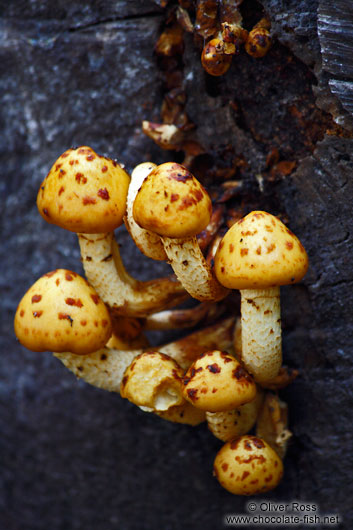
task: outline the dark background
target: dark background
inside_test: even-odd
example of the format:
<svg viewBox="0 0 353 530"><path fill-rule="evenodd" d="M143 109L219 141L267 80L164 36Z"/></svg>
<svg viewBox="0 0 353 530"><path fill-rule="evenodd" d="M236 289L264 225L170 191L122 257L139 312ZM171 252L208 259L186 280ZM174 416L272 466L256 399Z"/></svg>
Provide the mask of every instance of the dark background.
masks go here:
<svg viewBox="0 0 353 530"><path fill-rule="evenodd" d="M221 444L203 425L195 428L169 423L142 412L125 400L76 380L51 354L28 352L15 341L12 321L17 304L27 288L43 273L61 266L81 272L76 236L44 222L36 210L37 188L57 157L70 146L85 144L126 164L128 170L138 163L152 158L156 164L180 155L163 151L141 132L142 119L159 120L164 82L153 49L168 14L153 1L79 1L0 0L0 85L1 239L0 472L0 530L129 530L222 528L225 514L243 513L248 499L229 495L212 476L212 462ZM188 99L186 108L212 167L222 167L230 155L246 159L243 195L232 204L247 211L259 207L285 217L306 248L310 258L310 269L302 284L282 289L284 358L288 365L301 371L298 379L280 395L289 403L291 429L294 433L285 462L285 477L276 490L260 498L281 502L299 501L317 503L322 513L339 513L344 520L341 528L349 528L353 518L352 393L352 198L352 122L346 100L332 95L328 86L333 74L328 60L323 71L317 29L317 9L328 8L314 1L265 0L262 4L245 0L242 6L245 21L259 20L264 6L272 21L275 44L264 60L256 61L242 52L224 77L212 80L201 70L200 52L189 33L184 37L183 74ZM131 273L142 280L165 273L169 268L141 256L122 229L119 235L123 257ZM282 160L295 162L295 170L289 175L271 175L265 160L275 146ZM217 187L212 171L204 184Z"/></svg>

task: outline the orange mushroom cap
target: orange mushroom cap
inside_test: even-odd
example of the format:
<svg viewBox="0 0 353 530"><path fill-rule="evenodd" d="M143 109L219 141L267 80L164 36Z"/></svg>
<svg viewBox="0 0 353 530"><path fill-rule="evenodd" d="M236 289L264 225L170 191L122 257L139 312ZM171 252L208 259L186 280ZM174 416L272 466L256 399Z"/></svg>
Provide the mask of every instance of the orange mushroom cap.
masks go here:
<svg viewBox="0 0 353 530"><path fill-rule="evenodd" d="M126 206L126 199L130 180L129 176L118 163L110 159L99 155L89 147L83 146L78 148L65 151L54 164L40 187L37 198L37 205L40 213L47 222L57 225L70 231L81 233L103 233L112 231L122 224Z"/></svg>
<svg viewBox="0 0 353 530"><path fill-rule="evenodd" d="M276 217L264 211L253 211L235 223L228 231L219 245L215 258L215 271L218 281L226 287L233 289L261 289L295 283L301 280L308 270L308 256L303 246L295 235Z"/></svg>

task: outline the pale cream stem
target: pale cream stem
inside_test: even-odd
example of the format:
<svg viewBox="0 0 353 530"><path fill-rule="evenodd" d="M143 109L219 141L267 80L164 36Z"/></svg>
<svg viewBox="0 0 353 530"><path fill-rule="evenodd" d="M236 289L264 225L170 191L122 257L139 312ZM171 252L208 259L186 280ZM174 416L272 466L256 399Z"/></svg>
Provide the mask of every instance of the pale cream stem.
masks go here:
<svg viewBox="0 0 353 530"><path fill-rule="evenodd" d="M201 301L218 301L225 297L230 291L224 287L219 283L205 259L198 244L196 237L181 239L163 237L164 248L169 262L173 269L177 277L189 294L194 298Z"/></svg>
<svg viewBox="0 0 353 530"><path fill-rule="evenodd" d="M120 392L120 386L124 372L136 356L142 353L144 349L128 350L124 351L106 348L87 355L76 355L69 352L61 353L54 353L55 357L62 361L64 365L78 377L95 386L113 392ZM234 324L234 318L229 318L215 325L207 327L177 341L155 348L171 357L185 370L189 367L192 362L204 352L214 349L215 344L223 350L230 348L232 343L232 331Z"/></svg>
<svg viewBox="0 0 353 530"><path fill-rule="evenodd" d="M253 376L256 381L261 383L270 381L276 377L280 369L282 362L281 329L280 302L280 288L277 287L262 289L249 289L241 290L241 325L242 347L242 360L246 368Z"/></svg>
<svg viewBox="0 0 353 530"><path fill-rule="evenodd" d="M109 307L114 308L115 314L130 316L143 317L155 312L175 306L185 300L188 296L181 284L172 277L162 278L144 282L132 278L127 272L122 262L119 250L114 238L113 232L102 234L78 234L83 265L87 279L96 290L102 299Z"/></svg>

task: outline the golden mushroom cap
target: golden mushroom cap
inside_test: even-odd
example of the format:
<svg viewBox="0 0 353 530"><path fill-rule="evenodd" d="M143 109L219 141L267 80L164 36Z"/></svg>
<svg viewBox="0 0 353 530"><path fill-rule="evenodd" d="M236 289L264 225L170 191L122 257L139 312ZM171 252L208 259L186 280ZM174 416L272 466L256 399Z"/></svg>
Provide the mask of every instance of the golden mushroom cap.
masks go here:
<svg viewBox="0 0 353 530"><path fill-rule="evenodd" d="M206 228L210 220L212 209L211 199L206 191L196 178L184 167L173 162L168 162L156 167L146 178L136 196L133 207L133 216L135 220L141 227L156 233L161 236L173 238L184 238L194 236Z"/></svg>
<svg viewBox="0 0 353 530"><path fill-rule="evenodd" d="M245 44L245 49L248 54L255 58L261 58L265 56L268 52L271 46L272 42L271 34L267 28L257 27L250 31L248 38Z"/></svg>
<svg viewBox="0 0 353 530"><path fill-rule="evenodd" d="M252 378L234 357L224 352L218 350L214 350L202 354L189 368L184 377L184 388L183 393L184 397L196 407L209 412L217 412L230 410L240 406L253 400L256 396L256 385Z"/></svg>
<svg viewBox="0 0 353 530"><path fill-rule="evenodd" d="M214 463L214 474L221 485L232 494L239 495L253 495L266 492L276 487L282 478L283 472L283 465L282 461L275 451L262 439L251 435L244 435L226 443L217 454Z"/></svg>
<svg viewBox="0 0 353 530"><path fill-rule="evenodd" d="M213 76L220 76L225 74L228 70L231 64L232 60L232 54L224 53L223 49L225 44L221 39L215 38L206 43L203 49L201 57L201 62L203 67L207 73Z"/></svg>
<svg viewBox="0 0 353 530"><path fill-rule="evenodd" d="M264 211L253 211L235 223L226 233L219 246L215 258L215 271L218 281L227 288L236 289L260 289L295 283L301 280L307 271L308 267L308 256L303 246L298 239L278 218Z"/></svg>
<svg viewBox="0 0 353 530"><path fill-rule="evenodd" d="M63 269L57 269L46 274L37 280L24 296L20 302L16 312L14 324L16 336L23 345L33 351L71 352L77 354L84 354L91 353L103 347L109 339L112 330L110 317L106 307L94 289L88 284L86 280L74 272Z"/></svg>
<svg viewBox="0 0 353 530"><path fill-rule="evenodd" d="M165 354L155 351L148 351L137 356L125 371L122 381L120 389L121 396L139 406L147 407L152 410L157 411L164 411L169 409L170 407L182 404L184 401L182 394L182 380L183 372L175 360Z"/></svg>
<svg viewBox="0 0 353 530"><path fill-rule="evenodd" d="M117 162L99 155L89 147L83 146L75 149L70 149L63 153L54 164L40 187L37 198L37 206L42 217L48 222L77 233L102 233L112 231L122 224L126 206L126 201L130 178Z"/></svg>

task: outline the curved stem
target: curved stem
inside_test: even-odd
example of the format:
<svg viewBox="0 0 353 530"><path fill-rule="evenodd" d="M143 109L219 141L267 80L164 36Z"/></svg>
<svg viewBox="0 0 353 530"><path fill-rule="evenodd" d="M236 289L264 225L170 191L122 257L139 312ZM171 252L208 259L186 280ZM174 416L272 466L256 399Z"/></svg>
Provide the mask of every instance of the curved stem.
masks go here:
<svg viewBox="0 0 353 530"><path fill-rule="evenodd" d="M87 279L107 305L114 309L114 313L129 316L136 316L143 317L160 310L176 306L188 297L181 284L171 277L142 282L132 278L127 272L122 262L117 244L112 233L104 234L78 234L83 265Z"/></svg>
<svg viewBox="0 0 353 530"><path fill-rule="evenodd" d="M63 364L79 378L94 386L113 392L120 392L120 385L126 368L130 365L134 358L145 350L140 349L120 351L115 349L104 348L94 353L82 356L76 355L69 352L54 354ZM217 324L196 332L177 341L155 348L171 357L185 370L198 356L207 351L214 349L216 346L223 350L230 348L232 343L232 332L234 324L234 318L229 318Z"/></svg>
<svg viewBox="0 0 353 530"><path fill-rule="evenodd" d="M201 301L218 301L225 297L230 291L222 286L213 274L212 270L205 259L198 244L196 237L192 237L183 239L178 239L162 237L165 251L168 257L169 262L182 285L192 297Z"/></svg>

